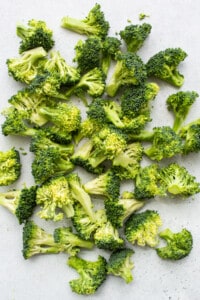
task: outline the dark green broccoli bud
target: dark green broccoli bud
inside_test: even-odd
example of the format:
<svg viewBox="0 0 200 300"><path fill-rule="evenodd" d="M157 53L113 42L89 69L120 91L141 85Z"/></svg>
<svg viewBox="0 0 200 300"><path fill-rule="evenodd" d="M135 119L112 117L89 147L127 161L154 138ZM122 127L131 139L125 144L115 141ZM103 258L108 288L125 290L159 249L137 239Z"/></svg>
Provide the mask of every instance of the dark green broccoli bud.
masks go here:
<svg viewBox="0 0 200 300"><path fill-rule="evenodd" d="M193 238L191 232L184 228L180 232L176 233L174 233L169 229L168 228L159 233L159 237L163 239L167 242L167 245L163 247L157 248L156 249L157 254L163 259L178 260L183 258L189 255L192 249L193 243Z"/></svg>
<svg viewBox="0 0 200 300"><path fill-rule="evenodd" d="M79 129L75 134L73 137L76 144L77 144L84 138L91 138L93 134L97 132L101 129L102 129L102 124L99 124L95 121L89 118L86 118L85 120L81 122Z"/></svg>
<svg viewBox="0 0 200 300"><path fill-rule="evenodd" d="M54 46L53 33L51 29L49 29L44 21L36 20L33 19L28 21L28 27L20 23L17 24L16 31L17 34L21 39L19 51L21 53L30 49L32 49L38 47L42 47L47 51L48 51Z"/></svg>
<svg viewBox="0 0 200 300"><path fill-rule="evenodd" d="M134 267L134 265L132 261L131 262L131 258L134 253L133 249L125 248L124 249L120 249L115 251L111 254L107 264L107 274L108 274L121 277L123 279L124 279L127 284L131 282L133 279L132 270Z"/></svg>
<svg viewBox="0 0 200 300"><path fill-rule="evenodd" d="M20 81L28 84L32 82L34 78L38 75L38 64L40 60L44 58L47 54L45 50L41 47L39 47L23 52L20 57L7 59L7 62L8 72L16 81Z"/></svg>
<svg viewBox="0 0 200 300"><path fill-rule="evenodd" d="M41 208L38 213L38 216L43 219L48 220L59 221L63 219L64 215L69 218L74 215L74 210L73 205L74 201L71 195L67 179L65 176L60 176L58 177L54 177L49 180L39 187L38 186L36 197L36 202Z"/></svg>
<svg viewBox="0 0 200 300"><path fill-rule="evenodd" d="M28 259L35 255L42 254L56 254L62 252L66 252L65 246L59 243L56 243L52 234L48 233L43 229L38 226L34 221L30 220L31 221L26 222L23 228L23 248L22 252L25 259Z"/></svg>
<svg viewBox="0 0 200 300"><path fill-rule="evenodd" d="M59 227L54 230L54 239L56 243L59 243L64 245L66 250L68 254L72 255L76 255L80 250L80 248L85 248L90 249L92 248L94 244L92 242L82 239L72 232L72 228L70 227Z"/></svg>
<svg viewBox="0 0 200 300"><path fill-rule="evenodd" d="M131 215L125 223L125 236L128 241L132 244L133 244L137 243L139 246L143 246L147 245L151 247L155 247L158 243L158 228L162 225L162 221L157 211L151 210L146 210L146 211L139 213L135 213Z"/></svg>
<svg viewBox="0 0 200 300"><path fill-rule="evenodd" d="M120 31L120 36L124 41L126 45L128 51L132 52L136 52L137 51L143 46L144 42L150 33L151 31L152 26L151 25L147 23L144 23L140 25L134 25L132 24L125 27L124 30Z"/></svg>
<svg viewBox="0 0 200 300"><path fill-rule="evenodd" d="M87 295L94 294L96 291L102 284L106 278L106 267L107 263L105 258L99 255L97 260L95 261L89 261L81 258L77 256L70 256L67 263L68 265L76 270L80 276L78 279L74 279L69 282L72 291L78 294Z"/></svg>
<svg viewBox="0 0 200 300"><path fill-rule="evenodd" d="M166 101L167 106L168 110L173 112L174 116L174 120L173 129L177 133L185 120L189 112L192 105L198 96L199 96L197 92L193 91L180 91L176 93L169 96Z"/></svg>
<svg viewBox="0 0 200 300"><path fill-rule="evenodd" d="M79 20L68 16L63 17L61 21L61 27L62 27L80 34L90 35L94 36L98 36L102 38L105 38L108 32L109 28L109 24L105 19L105 17L100 5L99 4L95 4L95 6L89 11L87 16L83 20Z"/></svg>
<svg viewBox="0 0 200 300"><path fill-rule="evenodd" d="M106 91L108 95L112 97L115 96L118 90L121 86L128 85L139 85L143 83L147 77L147 74L145 66L140 57L134 53L128 52L126 53L122 53L117 55L116 62L111 78L106 87Z"/></svg>
<svg viewBox="0 0 200 300"><path fill-rule="evenodd" d="M64 145L66 145L72 142L72 132L68 132L64 129L66 128L60 128L60 127L55 125L49 124L50 125L43 128L42 129L45 133L48 138L52 141L59 144Z"/></svg>
<svg viewBox="0 0 200 300"><path fill-rule="evenodd" d="M180 87L182 86L184 81L184 77L177 69L179 65L187 56L186 52L184 51L180 48L167 48L166 50L162 51L159 52L151 57L148 61L146 65L147 71L148 76L154 76L169 83L170 84L175 86Z"/></svg>
<svg viewBox="0 0 200 300"><path fill-rule="evenodd" d="M7 186L13 183L20 177L21 173L21 168L20 155L18 149L17 151L14 147L6 151L0 151L0 186Z"/></svg>
<svg viewBox="0 0 200 300"><path fill-rule="evenodd" d="M32 216L34 208L35 208L36 204L36 193L37 187L33 186L29 188L24 187L23 189L19 190L14 190L2 193L0 193L0 205L4 207L10 211L11 213L17 217L19 224L21 224L25 222Z"/></svg>
<svg viewBox="0 0 200 300"><path fill-rule="evenodd" d="M101 66L104 73L105 74L107 75L108 73L109 68L111 64L111 61L115 59L117 55L120 51L121 42L118 38L114 37L107 36L103 42L102 43L102 51Z"/></svg>
<svg viewBox="0 0 200 300"><path fill-rule="evenodd" d="M200 192L200 183L196 182L196 177L190 174L189 173L185 167L181 166L176 163L172 163L166 167L162 168L160 171L160 177L161 185L163 185L164 189L168 191L170 194L175 195L190 196Z"/></svg>
<svg viewBox="0 0 200 300"><path fill-rule="evenodd" d="M199 152L200 150L200 119L198 119L188 124L181 128L179 135L184 139L183 150L183 154L187 154L193 152Z"/></svg>

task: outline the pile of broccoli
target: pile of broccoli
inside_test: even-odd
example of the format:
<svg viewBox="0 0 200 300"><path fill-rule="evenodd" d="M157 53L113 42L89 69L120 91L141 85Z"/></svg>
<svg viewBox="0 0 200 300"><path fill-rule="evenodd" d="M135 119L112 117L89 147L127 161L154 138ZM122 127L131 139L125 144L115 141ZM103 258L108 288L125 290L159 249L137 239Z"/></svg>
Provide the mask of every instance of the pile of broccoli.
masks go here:
<svg viewBox="0 0 200 300"><path fill-rule="evenodd" d="M149 129L154 100L160 91L159 80L166 82L175 88L183 86L185 76L178 71L179 64L188 56L182 48L167 48L155 54L145 63L139 55L139 51L149 36L152 28L150 24L130 24L120 31L118 36L109 36L109 24L99 4L95 4L82 21L69 16L63 16L60 26L83 36L74 47L74 56L71 62L67 62L60 52L54 49L53 33L44 21L30 20L27 25L17 24L17 35L20 39L19 56L7 60L8 74L24 85L8 101L9 105L2 113L6 119L1 125L3 136L19 136L27 138L32 155L31 170L34 182L33 186L0 193L0 204L17 217L19 223L23 225L23 257L28 259L35 255L65 252L68 256L67 264L76 270L80 277L69 282L72 291L83 295L94 294L109 274L120 277L127 283L133 282L132 270L134 266L132 256L137 248L133 249L134 245L150 247L163 259L177 260L189 255L193 244L192 233L185 228L175 233L169 228L160 230L162 219L159 212L148 208L149 199L160 197L185 198L200 193L200 184L192 174L183 166L173 161L177 156L182 157L193 152L200 152L200 118L184 125L192 105L198 96L197 91L179 91L168 96L165 107L173 114L173 122L170 126L165 124ZM20 176L21 168L19 151L13 148L5 152L0 151L0 185L7 186L14 183ZM53 233L48 233L36 223L34 216L36 206L38 218L53 222L66 221L66 226L56 228ZM109 260L100 255L93 262L81 257L81 248L89 249L96 248L105 250L109 255ZM74 98L80 99L86 111L84 116L80 107L73 103ZM121 188L124 182L131 182L132 190L122 192ZM91 179L84 183L80 170L91 175ZM159 247L160 238L167 241L166 247ZM148 165L143 165L144 159L148 160ZM97 206L96 199L100 202Z"/></svg>

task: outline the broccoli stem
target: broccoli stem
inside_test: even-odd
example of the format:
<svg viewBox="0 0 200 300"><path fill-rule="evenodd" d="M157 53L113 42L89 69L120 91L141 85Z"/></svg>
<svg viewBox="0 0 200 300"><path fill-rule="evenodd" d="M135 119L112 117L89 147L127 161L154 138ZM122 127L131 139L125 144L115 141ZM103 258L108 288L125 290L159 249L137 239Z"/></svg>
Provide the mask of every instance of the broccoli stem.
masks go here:
<svg viewBox="0 0 200 300"><path fill-rule="evenodd" d="M6 208L13 214L15 214L17 205L17 198L19 197L20 193L20 191L9 191L11 192L6 192L8 193L1 195L0 193L0 205Z"/></svg>
<svg viewBox="0 0 200 300"><path fill-rule="evenodd" d="M87 34L85 35L91 34L95 34L95 28L87 25L86 23L80 20L67 16L63 18L62 17L61 23L61 27L68 29L72 31L74 31L80 34Z"/></svg>

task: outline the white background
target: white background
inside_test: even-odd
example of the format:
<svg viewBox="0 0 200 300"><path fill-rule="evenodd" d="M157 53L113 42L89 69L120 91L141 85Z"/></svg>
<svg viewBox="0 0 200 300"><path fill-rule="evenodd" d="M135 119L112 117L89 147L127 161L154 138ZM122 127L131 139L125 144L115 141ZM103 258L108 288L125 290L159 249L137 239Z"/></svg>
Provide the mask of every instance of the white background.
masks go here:
<svg viewBox="0 0 200 300"><path fill-rule="evenodd" d="M177 262L162 261L152 249L135 247L135 253L133 257L135 267L133 271L134 281L128 285L120 278L109 276L94 296L87 296L87 299L115 300L123 299L150 300L199 300L200 296L199 280L200 276L200 228L199 217L200 211L199 195L187 200L158 199L149 203L146 207L158 210L163 220L163 228L169 227L174 231L178 231L185 227L192 231L194 244L191 254L186 258ZM189 54L180 67L180 71L185 75L185 83L181 90L194 90L200 93L200 23L199 19L200 11L200 2L196 0L157 0L151 1L147 0L123 1L119 0L105 1L98 1L101 5L107 19L110 23L110 35L114 35L127 25L127 20L131 20L135 24L139 23L138 14L143 12L151 16L144 20L152 25L152 33L139 53L145 62L153 54L168 47L181 47ZM24 260L21 253L22 245L22 227L18 225L17 220L5 210L0 208L0 300L43 300L86 299L71 292L68 282L76 276L76 272L66 265L67 255L63 254L55 255L38 256L28 260ZM60 21L63 16L68 15L82 19L94 5L97 1L65 0L33 0L7 0L1 2L0 33L0 111L7 106L7 101L22 86L7 75L6 59L18 56L19 39L15 34L16 22L26 22L32 18L44 20L54 32L55 47L70 63L74 54L74 48L76 41L82 37L60 28ZM165 102L168 95L177 91L173 87L159 82L160 92L154 103L152 125L172 125L172 116L167 112ZM29 185L33 184L30 167L32 158L29 154L25 156L21 155L23 165L21 179L11 187L22 188L23 183ZM29 139L23 138L5 137L0 134L0 150L6 150L15 145L18 150L20 146L28 152ZM186 167L200 181L199 161L200 155L195 154L177 160ZM187 122L199 117L200 104L198 98L190 112ZM94 250L89 253L83 253L87 257L95 259L98 253L104 253L107 259L109 254ZM50 232L54 225L37 219L38 223ZM88 179L86 173L82 173L83 181ZM6 191L8 188L1 188L0 191ZM1 117L1 123L5 120Z"/></svg>

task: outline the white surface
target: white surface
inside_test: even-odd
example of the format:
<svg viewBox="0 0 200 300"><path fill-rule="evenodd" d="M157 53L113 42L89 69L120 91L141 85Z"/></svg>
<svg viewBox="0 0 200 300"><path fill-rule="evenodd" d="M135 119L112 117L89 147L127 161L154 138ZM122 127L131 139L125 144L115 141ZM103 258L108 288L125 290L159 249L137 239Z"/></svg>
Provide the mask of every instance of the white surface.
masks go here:
<svg viewBox="0 0 200 300"><path fill-rule="evenodd" d="M151 202L147 207L158 210L163 220L163 228L168 227L175 231L179 231L182 227L187 227L193 233L194 245L191 254L186 258L177 262L162 261L151 248L135 248L134 260L135 266L133 271L134 281L128 285L124 283L122 279L109 276L105 282L94 296L88 296L87 299L116 300L122 299L151 300L199 300L200 296L199 280L200 276L200 257L199 253L200 245L200 226L199 217L200 209L199 194L194 198L181 201L166 199ZM152 24L152 32L140 53L145 62L153 54L162 49L169 47L181 47L189 54L180 68L185 77L185 83L181 90L195 90L200 93L200 39L199 28L200 2L196 0L157 0L151 1L147 0L123 1L119 0L105 1L98 1L101 5L106 17L110 23L110 34L114 34L125 27L128 19L135 23L139 23L138 17L139 13L143 12L151 16L144 21ZM0 212L0 300L61 300L68 299L72 300L84 298L71 292L68 281L76 276L76 272L66 266L67 255L62 254L58 255L40 256L28 260L24 260L21 253L22 246L21 235L22 229L15 218L1 207ZM32 18L44 20L54 32L56 47L69 62L73 56L73 49L76 41L81 37L60 28L60 21L64 14L83 19L97 1L65 0L54 1L50 0L7 0L1 2L1 11L0 26L1 30L0 41L0 111L7 105L7 101L21 86L7 76L6 59L17 55L19 40L15 35L16 22L21 21L26 22ZM154 124L161 125L171 124L172 116L166 111L165 100L168 95L177 91L172 87L166 84L162 84L160 93L154 103L153 116ZM200 180L199 162L200 154L195 154L179 159L181 163ZM21 188L24 181L28 185L33 183L30 170L31 155L22 156L23 167L21 178L15 186ZM16 138L0 136L0 150L5 150L14 145L28 149L28 140ZM199 117L200 104L198 99L193 107L187 121ZM40 221L41 225L49 230L53 228L52 224ZM89 257L95 258L97 253L92 252ZM1 187L1 191L7 190Z"/></svg>

